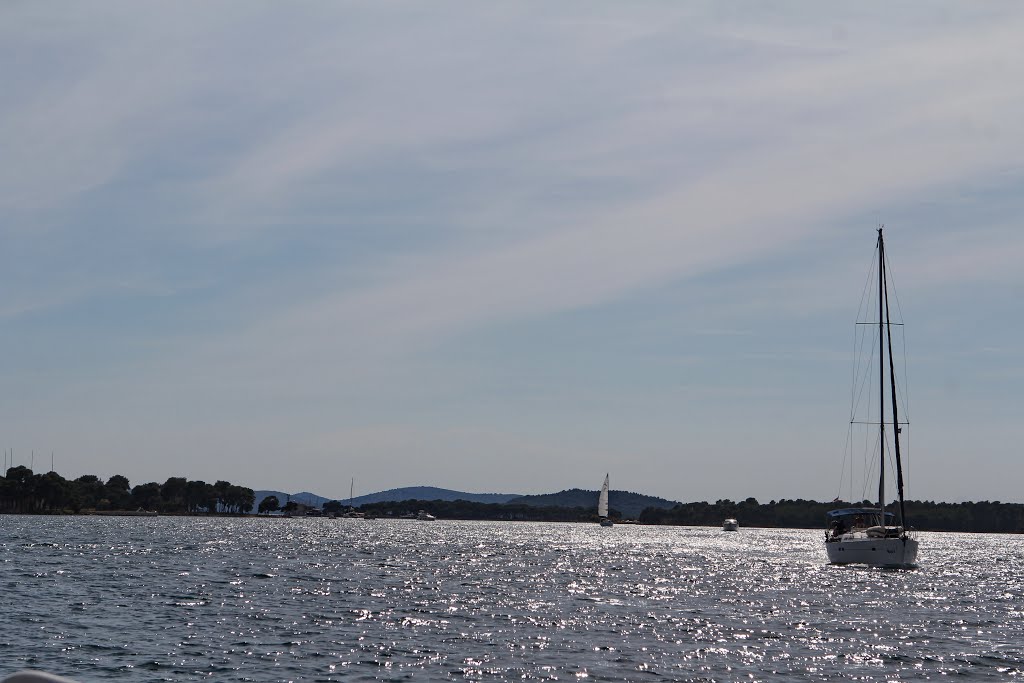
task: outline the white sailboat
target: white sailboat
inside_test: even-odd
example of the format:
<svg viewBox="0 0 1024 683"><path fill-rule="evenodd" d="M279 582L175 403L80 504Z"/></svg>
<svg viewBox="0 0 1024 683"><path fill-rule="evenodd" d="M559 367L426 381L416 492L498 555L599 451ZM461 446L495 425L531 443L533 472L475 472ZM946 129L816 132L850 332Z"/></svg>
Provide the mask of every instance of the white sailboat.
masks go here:
<svg viewBox="0 0 1024 683"><path fill-rule="evenodd" d="M889 296L883 230L879 227L876 247L878 256L878 312L877 328L879 413L877 426L878 474L878 508L856 507L833 510L827 513L828 528L825 541L829 562L833 564L863 564L876 567L907 568L915 566L919 543L906 529L903 470L900 446L901 424L898 413L896 373L893 364L891 328L893 324L889 314ZM898 500L898 514L886 510L885 472L890 451L895 464ZM885 405L888 401L891 406L891 421L887 422ZM887 436L887 424L892 426L891 451ZM887 379L889 391L886 397ZM857 421L851 418L851 426Z"/></svg>
<svg viewBox="0 0 1024 683"><path fill-rule="evenodd" d="M607 472L599 495L598 506L598 515L600 518L600 525L607 527L613 526L613 522L608 516L609 477Z"/></svg>
<svg viewBox="0 0 1024 683"><path fill-rule="evenodd" d="M346 518L361 519L365 519L365 513L356 511L354 505L354 476L350 482L350 493L348 509L342 516Z"/></svg>

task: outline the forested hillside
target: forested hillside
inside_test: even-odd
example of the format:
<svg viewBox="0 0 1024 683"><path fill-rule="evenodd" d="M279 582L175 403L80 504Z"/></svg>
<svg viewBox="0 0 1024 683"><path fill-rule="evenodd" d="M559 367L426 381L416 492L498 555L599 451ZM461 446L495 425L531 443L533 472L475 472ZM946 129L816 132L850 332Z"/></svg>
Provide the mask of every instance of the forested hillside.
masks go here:
<svg viewBox="0 0 1024 683"><path fill-rule="evenodd" d="M554 507L583 508L596 511L599 492L579 489L571 489L549 494L523 496L510 500L508 503L541 507ZM609 495L609 510L612 517L635 519L647 508L662 509L669 509L679 504L662 498L625 491L610 490Z"/></svg>

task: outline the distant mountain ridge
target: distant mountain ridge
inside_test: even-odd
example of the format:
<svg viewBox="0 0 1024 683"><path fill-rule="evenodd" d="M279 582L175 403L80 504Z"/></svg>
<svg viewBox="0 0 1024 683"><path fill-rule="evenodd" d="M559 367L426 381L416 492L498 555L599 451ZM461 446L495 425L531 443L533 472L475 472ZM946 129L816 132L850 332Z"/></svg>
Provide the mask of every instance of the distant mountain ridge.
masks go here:
<svg viewBox="0 0 1024 683"><path fill-rule="evenodd" d="M471 493L427 486L415 486L393 489L354 497L351 501L354 507L372 503L413 500L432 501L451 501L462 500L475 503L513 503L539 507L593 508L596 512L598 490L570 489L548 494L529 495L496 493ZM609 509L625 518L636 519L645 508L670 509L677 505L676 501L625 491L610 490L609 495ZM347 497L330 498L309 492L291 494L270 490L259 490L255 492L255 510L266 496L275 495L282 507L289 499L316 508L331 500L338 500L346 504L350 503Z"/></svg>
<svg viewBox="0 0 1024 683"><path fill-rule="evenodd" d="M355 506L380 502L415 500L431 501L435 500L448 501L462 500L479 503L503 503L522 497L521 494L489 493L471 493L426 486L417 486L393 489L351 498L351 503ZM280 491L268 490L255 491L255 510L265 497L272 495L278 498L279 503L283 506L289 499L313 507L322 507L323 503L333 500L338 500L346 504L350 503L348 497L329 498L308 492L289 494Z"/></svg>
<svg viewBox="0 0 1024 683"><path fill-rule="evenodd" d="M290 500L311 507L322 507L323 503L332 499L309 492L302 492L291 494L285 492L273 490L256 490L254 493L254 511L258 509L259 504L267 497L274 496L278 499L280 505L283 506Z"/></svg>
<svg viewBox="0 0 1024 683"><path fill-rule="evenodd" d="M609 509L613 514L617 511L623 518L636 519L642 511L648 508L670 509L677 505L677 502L657 497L625 491L609 490ZM509 502L534 506L579 507L596 509L598 500L599 492L580 489L568 489L557 493L521 496Z"/></svg>
<svg viewBox="0 0 1024 683"><path fill-rule="evenodd" d="M471 493L426 486L418 486L393 489L357 497L351 499L354 505L380 502L414 500L436 500L449 501L462 500L479 503L504 503L522 496L521 494L491 493ZM346 499L339 499L346 503Z"/></svg>

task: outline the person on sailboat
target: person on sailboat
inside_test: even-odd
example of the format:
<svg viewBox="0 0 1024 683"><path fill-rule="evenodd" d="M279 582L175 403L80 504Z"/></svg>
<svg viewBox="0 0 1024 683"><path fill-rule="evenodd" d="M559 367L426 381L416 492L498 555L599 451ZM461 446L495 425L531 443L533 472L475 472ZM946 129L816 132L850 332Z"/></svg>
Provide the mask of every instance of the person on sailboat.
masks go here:
<svg viewBox="0 0 1024 683"><path fill-rule="evenodd" d="M831 527L832 537L835 538L841 537L846 530L845 524L841 518L839 518L832 522Z"/></svg>

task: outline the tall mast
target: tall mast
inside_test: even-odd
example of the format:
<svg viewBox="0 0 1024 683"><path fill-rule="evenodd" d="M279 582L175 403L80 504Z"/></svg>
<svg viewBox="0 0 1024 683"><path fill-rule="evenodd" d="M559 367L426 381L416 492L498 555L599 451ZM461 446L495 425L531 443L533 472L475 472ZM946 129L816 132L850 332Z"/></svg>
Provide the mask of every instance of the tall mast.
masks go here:
<svg viewBox="0 0 1024 683"><path fill-rule="evenodd" d="M879 426L880 430L879 445L880 461L878 498L879 502L880 525L885 526L885 427L884 359L883 344L885 331L884 314L884 244L881 226L878 230L878 240L877 244L878 256L878 290L879 310L878 314L879 336L879 409L880 415Z"/></svg>
<svg viewBox="0 0 1024 683"><path fill-rule="evenodd" d="M900 431L898 416L898 404L895 383L895 375L892 349L891 324L889 312L887 285L884 294L885 302L886 326L888 345L889 369L893 419L894 427L894 447L897 475L897 485L900 509L900 524L906 528L906 522L904 498L904 489L899 438Z"/></svg>

